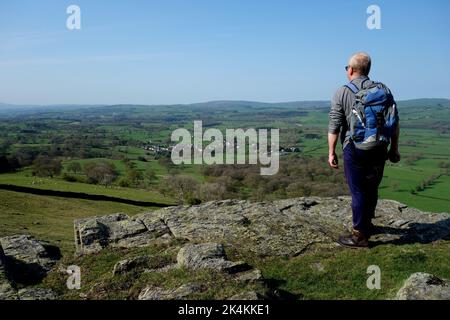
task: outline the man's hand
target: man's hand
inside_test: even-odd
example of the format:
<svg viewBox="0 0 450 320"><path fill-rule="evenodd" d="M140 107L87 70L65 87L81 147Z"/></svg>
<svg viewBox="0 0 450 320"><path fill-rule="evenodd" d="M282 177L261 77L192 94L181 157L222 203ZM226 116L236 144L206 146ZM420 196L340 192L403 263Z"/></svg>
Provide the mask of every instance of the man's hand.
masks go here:
<svg viewBox="0 0 450 320"><path fill-rule="evenodd" d="M393 149L391 148L388 153L388 159L393 163L398 163L400 161L401 157L399 152L398 149Z"/></svg>
<svg viewBox="0 0 450 320"><path fill-rule="evenodd" d="M328 162L330 166L331 167L335 169L337 169L339 168L338 163L338 158L335 152L334 152L330 154L329 153L329 157Z"/></svg>
<svg viewBox="0 0 450 320"><path fill-rule="evenodd" d="M392 137L390 149L388 153L388 158L392 163L396 163L400 161L401 157L399 152L398 150L399 142L400 130L400 126L398 125L395 132L394 136Z"/></svg>
<svg viewBox="0 0 450 320"><path fill-rule="evenodd" d="M338 158L335 152L335 150L338 138L338 133L330 133L328 134L329 154L328 162L330 166L331 167L335 169L338 169Z"/></svg>

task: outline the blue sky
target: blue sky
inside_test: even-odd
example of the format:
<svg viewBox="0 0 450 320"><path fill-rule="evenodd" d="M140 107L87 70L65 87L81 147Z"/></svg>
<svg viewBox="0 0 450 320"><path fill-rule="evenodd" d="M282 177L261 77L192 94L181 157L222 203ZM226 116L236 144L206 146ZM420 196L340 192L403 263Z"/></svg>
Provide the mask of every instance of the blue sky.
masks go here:
<svg viewBox="0 0 450 320"><path fill-rule="evenodd" d="M373 56L373 66L371 77L389 85L398 99L429 97L450 98L450 2L442 0L410 1L348 0L344 1L230 0L169 0L151 1L58 0L48 1L0 0L0 102L23 104L113 104L124 103L157 104L186 103L225 99L266 101L329 100L335 90L346 81L344 68L351 53L358 51L367 51ZM66 27L66 7L76 3L81 9L81 30L69 31ZM367 8L371 3L381 7L382 30L370 30L366 28Z"/></svg>

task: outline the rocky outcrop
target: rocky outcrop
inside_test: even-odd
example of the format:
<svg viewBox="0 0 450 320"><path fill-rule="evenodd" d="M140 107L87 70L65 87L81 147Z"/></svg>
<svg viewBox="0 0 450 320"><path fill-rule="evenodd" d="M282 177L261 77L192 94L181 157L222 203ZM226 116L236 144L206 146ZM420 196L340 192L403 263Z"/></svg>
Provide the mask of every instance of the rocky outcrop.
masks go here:
<svg viewBox="0 0 450 320"><path fill-rule="evenodd" d="M19 290L18 295L20 300L53 300L57 299L57 294L53 291L51 289L45 288L26 288Z"/></svg>
<svg viewBox="0 0 450 320"><path fill-rule="evenodd" d="M60 257L59 249L43 241L36 240L34 237L27 235L14 235L16 236L11 236L0 238L0 244L3 249L4 255L4 262L9 273L14 282L17 282L25 284L32 284L37 283L43 279L55 264Z"/></svg>
<svg viewBox="0 0 450 320"><path fill-rule="evenodd" d="M116 264L113 271L115 275L132 271L145 272L166 272L175 268L185 268L193 270L206 269L222 273L232 281L240 282L241 292L228 299L263 299L269 297L281 297L281 293L271 289L270 280L265 280L259 270L253 268L242 261L230 261L224 249L259 257L294 257L313 249L330 248L337 247L336 240L341 231L351 228L351 199L347 197L327 198L309 197L257 203L243 200L231 200L213 201L198 205L169 207L131 217L124 214L117 214L74 221L77 252L84 254L101 250L106 247L133 247L179 239L184 244L178 251L176 264L169 260L166 265L152 266L152 256L140 256L124 259ZM371 237L371 245L389 244L430 243L442 239L450 239L450 216L445 213L425 213L392 200L379 200L373 223L377 226L376 234ZM173 289L151 286L145 287L139 294L139 299L188 299L203 290L200 285L190 283ZM415 297L442 297L443 287L434 280L421 289L408 289L417 286L417 281L405 286L398 294L399 299ZM312 263L312 268L323 273L326 269L320 262ZM253 289L260 288L263 295Z"/></svg>
<svg viewBox="0 0 450 320"><path fill-rule="evenodd" d="M122 247L122 248L142 246L147 245L157 239L163 239L170 238L170 231L162 220L148 215L131 218L124 214L120 213L99 217L95 217L77 220L74 224L76 251L81 254L97 252L107 246Z"/></svg>
<svg viewBox="0 0 450 320"><path fill-rule="evenodd" d="M444 281L432 275L425 273L414 273L407 279L402 287L398 292L396 296L396 300L450 300L450 283Z"/></svg>
<svg viewBox="0 0 450 320"><path fill-rule="evenodd" d="M349 197L327 198L309 197L256 203L243 200L231 200L213 201L198 205L170 207L142 214L131 218L123 214L118 214L75 221L75 236L78 253L96 252L107 246L131 247L144 245L157 241L165 241L172 238L186 239L191 242L222 243L259 256L295 256L301 254L312 247L336 247L335 241L340 232L351 227L351 201ZM379 200L374 223L379 226L378 233L371 238L373 245L391 243L395 244L419 242L424 243L450 238L450 219L448 214L425 213L391 200Z"/></svg>

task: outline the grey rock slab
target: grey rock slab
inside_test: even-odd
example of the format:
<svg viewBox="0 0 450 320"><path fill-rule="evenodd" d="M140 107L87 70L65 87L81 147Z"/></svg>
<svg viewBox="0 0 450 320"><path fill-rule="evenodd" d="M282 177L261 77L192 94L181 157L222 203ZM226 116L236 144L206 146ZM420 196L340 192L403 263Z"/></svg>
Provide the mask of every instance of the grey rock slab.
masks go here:
<svg viewBox="0 0 450 320"><path fill-rule="evenodd" d="M227 299L228 300L262 300L265 298L262 296L254 291L244 291L246 292L239 293L232 296Z"/></svg>
<svg viewBox="0 0 450 320"><path fill-rule="evenodd" d="M450 283L442 280L433 275L425 273L414 273L407 279L401 289L397 292L396 299L399 300L450 300Z"/></svg>
<svg viewBox="0 0 450 320"><path fill-rule="evenodd" d="M177 262L180 267L184 267L195 270L204 268L213 269L218 271L222 271L230 273L234 273L249 269L249 267L246 263L241 261L236 262L228 261L224 248L222 244L212 243L203 243L201 244L188 244L181 248L177 256Z"/></svg>
<svg viewBox="0 0 450 320"><path fill-rule="evenodd" d="M14 285L11 279L10 278L8 271L6 269L5 261L5 257L1 245L0 248L0 300L15 300L19 297L17 297L17 292L14 287Z"/></svg>
<svg viewBox="0 0 450 320"><path fill-rule="evenodd" d="M170 239L170 232L166 225L159 219L151 216L151 213L143 214L133 218L121 213L106 216L94 217L77 220L74 222L75 242L77 253L82 254L94 253L99 251L108 246L130 248L148 245L156 240L166 241Z"/></svg>
<svg viewBox="0 0 450 320"><path fill-rule="evenodd" d="M144 268L149 262L151 258L152 257L146 256L139 256L137 257L121 260L114 265L113 271L113 275L116 275L125 273L135 269Z"/></svg>
<svg viewBox="0 0 450 320"><path fill-rule="evenodd" d="M14 235L0 238L0 245L2 246L5 258L4 262L13 279L17 282L30 283L38 282L44 277L45 277L60 257L59 249L57 250L46 242L40 241L29 235Z"/></svg>
<svg viewBox="0 0 450 320"><path fill-rule="evenodd" d="M257 269L254 269L249 271L238 273L236 276L235 280L240 281L238 282L250 283L261 282L264 280L262 275L261 271Z"/></svg>
<svg viewBox="0 0 450 320"><path fill-rule="evenodd" d="M20 290L19 289L18 295L20 300L56 300L58 297L56 293L50 289L44 288L25 288Z"/></svg>

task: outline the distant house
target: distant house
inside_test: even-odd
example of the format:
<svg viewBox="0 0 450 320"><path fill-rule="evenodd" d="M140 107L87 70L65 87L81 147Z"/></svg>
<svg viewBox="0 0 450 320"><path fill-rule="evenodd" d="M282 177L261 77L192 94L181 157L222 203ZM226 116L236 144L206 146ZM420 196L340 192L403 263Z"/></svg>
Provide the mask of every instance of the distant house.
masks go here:
<svg viewBox="0 0 450 320"><path fill-rule="evenodd" d="M158 155L171 153L173 146L161 145L155 144L151 144L153 145L144 145L143 148L144 150L149 151L155 153L155 155Z"/></svg>
<svg viewBox="0 0 450 320"><path fill-rule="evenodd" d="M290 146L292 147L280 147L279 152L280 150L280 155L285 155L291 153L297 153L301 152L301 150L300 148L295 146Z"/></svg>

